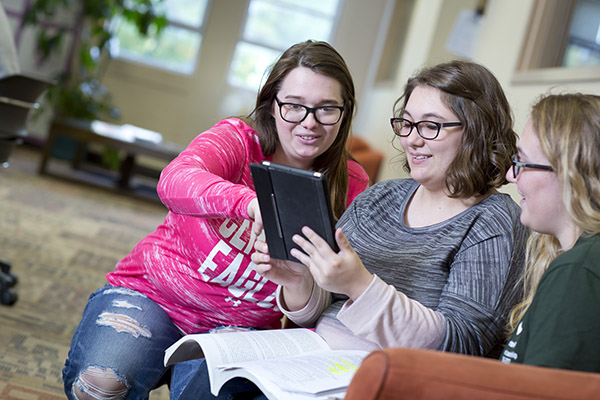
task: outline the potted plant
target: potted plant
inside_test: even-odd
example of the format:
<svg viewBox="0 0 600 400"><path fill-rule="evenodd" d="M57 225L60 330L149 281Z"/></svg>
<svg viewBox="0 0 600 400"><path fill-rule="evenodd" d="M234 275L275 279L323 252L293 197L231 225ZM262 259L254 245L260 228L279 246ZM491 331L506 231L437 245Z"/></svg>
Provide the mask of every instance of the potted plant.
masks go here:
<svg viewBox="0 0 600 400"><path fill-rule="evenodd" d="M49 104L56 117L68 117L94 120L117 121L120 117L120 111L113 105L109 90L100 81L111 59L109 49L114 30L111 23L115 16L135 24L141 35L146 36L151 33L158 35L166 24L166 17L156 12L156 4L163 0L34 0L27 11L23 23L37 28L37 47L42 63L63 46L67 30L73 28L63 27L56 28L54 24L45 24L44 21L59 13L69 12L75 14L75 22L71 56L65 69L55 79L56 84L48 90L46 96ZM116 151L107 149L103 155L103 159L113 170L118 167L119 159Z"/></svg>

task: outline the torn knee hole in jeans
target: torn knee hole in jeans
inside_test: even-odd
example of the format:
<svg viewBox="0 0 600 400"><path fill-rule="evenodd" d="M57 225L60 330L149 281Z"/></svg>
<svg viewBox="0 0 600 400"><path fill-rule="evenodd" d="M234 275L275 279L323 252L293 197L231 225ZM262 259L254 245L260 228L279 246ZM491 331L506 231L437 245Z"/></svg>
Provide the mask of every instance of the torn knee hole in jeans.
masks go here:
<svg viewBox="0 0 600 400"><path fill-rule="evenodd" d="M124 379L120 377L111 369L104 369L99 367L91 366L77 378L74 384L73 390L76 398L83 400L89 398L100 400L116 400L124 398L128 391L128 386Z"/></svg>
<svg viewBox="0 0 600 400"><path fill-rule="evenodd" d="M108 312L103 312L98 318L96 322L99 325L112 327L114 329L118 332L123 332L128 333L137 338L141 336L147 338L151 338L152 334L147 328L140 325L138 321L128 315Z"/></svg>

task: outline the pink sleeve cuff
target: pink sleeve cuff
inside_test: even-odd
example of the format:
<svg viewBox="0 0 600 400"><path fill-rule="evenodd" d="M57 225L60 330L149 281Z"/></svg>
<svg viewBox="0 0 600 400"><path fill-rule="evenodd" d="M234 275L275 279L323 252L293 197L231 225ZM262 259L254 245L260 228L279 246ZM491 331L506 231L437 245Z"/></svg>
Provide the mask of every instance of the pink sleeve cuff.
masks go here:
<svg viewBox="0 0 600 400"><path fill-rule="evenodd" d="M323 312L331 303L331 293L323 289L313 282L313 287L311 295L307 304L302 309L294 311L287 310L280 285L277 291L277 304L281 311L292 321L298 325L304 327L313 327Z"/></svg>

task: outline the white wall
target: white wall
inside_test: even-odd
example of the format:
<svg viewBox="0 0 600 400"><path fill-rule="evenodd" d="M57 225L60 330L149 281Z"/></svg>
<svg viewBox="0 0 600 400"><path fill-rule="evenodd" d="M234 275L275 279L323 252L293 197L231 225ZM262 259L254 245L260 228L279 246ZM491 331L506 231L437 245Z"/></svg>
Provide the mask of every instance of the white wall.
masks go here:
<svg viewBox="0 0 600 400"><path fill-rule="evenodd" d="M407 35L407 39L401 59L395 81L375 85L367 90L364 97L355 121L355 131L360 133L372 146L384 153L384 161L377 180L385 180L407 175L402 169L402 164L398 159L399 152L392 143L394 136L390 126L389 120L392 115L394 102L401 95L405 80L426 63L433 43L436 25L443 2L442 0L418 0L415 6ZM396 140L396 147L400 147Z"/></svg>
<svg viewBox="0 0 600 400"><path fill-rule="evenodd" d="M225 81L233 49L240 35L248 0L214 0L210 9L197 70L194 76L183 76L117 60L112 61L103 80L123 114L122 121L161 132L166 140L185 145L200 132L224 117L250 112L256 94L231 87ZM393 104L402 91L405 81L423 65L445 61L455 57L445 50L445 44L454 22L462 9L474 9L478 0L416 0L404 45L398 37L398 46L402 49L395 80L383 83L374 81L383 41L387 33L387 26L399 21L389 21L390 11L399 0L345 0L340 16L339 29L332 43L345 58L354 77L357 89L358 107L354 128L355 133L363 137L374 147L384 153L385 157L379 180L406 176L399 162L393 163L399 152L392 144L393 134L389 125ZM534 75L534 79L520 79L515 72L522 45L525 39L534 0L488 0L473 60L491 68L504 88L515 113L516 131L520 132L525 123L531 102L542 93L549 91L575 90L600 93L600 73L568 68L545 70ZM20 55L31 57L32 30L27 29L21 41ZM9 9L18 9L24 0L0 0ZM35 130L43 138L46 132Z"/></svg>
<svg viewBox="0 0 600 400"><path fill-rule="evenodd" d="M600 73L596 74L597 69L585 70L559 68L543 71L533 77L541 78L522 81L517 81L516 67L526 35L534 0L488 0L481 28L481 32L473 59L489 68L496 76L505 90L515 116L515 130L520 134L526 121L531 103L541 94L550 91L578 91L594 93L600 93ZM366 100L357 116L357 130L367 137L370 143L387 154L378 180L384 180L406 175L399 164L392 161L400 153L389 144L393 136L388 121L392 112L392 104L401 93L404 83L420 65L443 61L454 57L440 50L440 44L445 42L448 32L447 21L458 15L461 8L469 5L469 1L441 0L418 0L413 16L409 33L408 43L403 52L401 64L396 81L386 87L374 87L367 91ZM514 195L514 189L509 186L505 190Z"/></svg>
<svg viewBox="0 0 600 400"><path fill-rule="evenodd" d="M227 84L226 79L233 49L240 37L248 1L232 0L213 0L209 13L196 73L192 76L183 76L140 66L114 59L107 72L104 82L113 95L114 101L122 111L123 121L161 132L166 140L185 145L194 137L224 117L248 114L254 106L256 93L236 88ZM358 96L363 95L378 30L370 28L379 26L387 0L345 0L338 22L338 31L331 43L344 57L354 77Z"/></svg>

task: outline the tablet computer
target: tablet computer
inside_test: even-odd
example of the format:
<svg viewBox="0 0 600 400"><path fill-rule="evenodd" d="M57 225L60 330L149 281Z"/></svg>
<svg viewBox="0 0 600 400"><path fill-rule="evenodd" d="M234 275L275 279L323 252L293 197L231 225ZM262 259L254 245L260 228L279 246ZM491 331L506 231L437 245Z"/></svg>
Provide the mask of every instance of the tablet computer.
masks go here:
<svg viewBox="0 0 600 400"><path fill-rule="evenodd" d="M325 175L321 173L282 165L266 161L259 164L250 164L251 170L258 199L270 256L277 259L299 261L290 255L290 250L295 247L302 251L292 240L293 234L301 234L302 226L307 226L311 228L329 244L334 251L339 251L334 236L335 225L331 206L330 193Z"/></svg>

